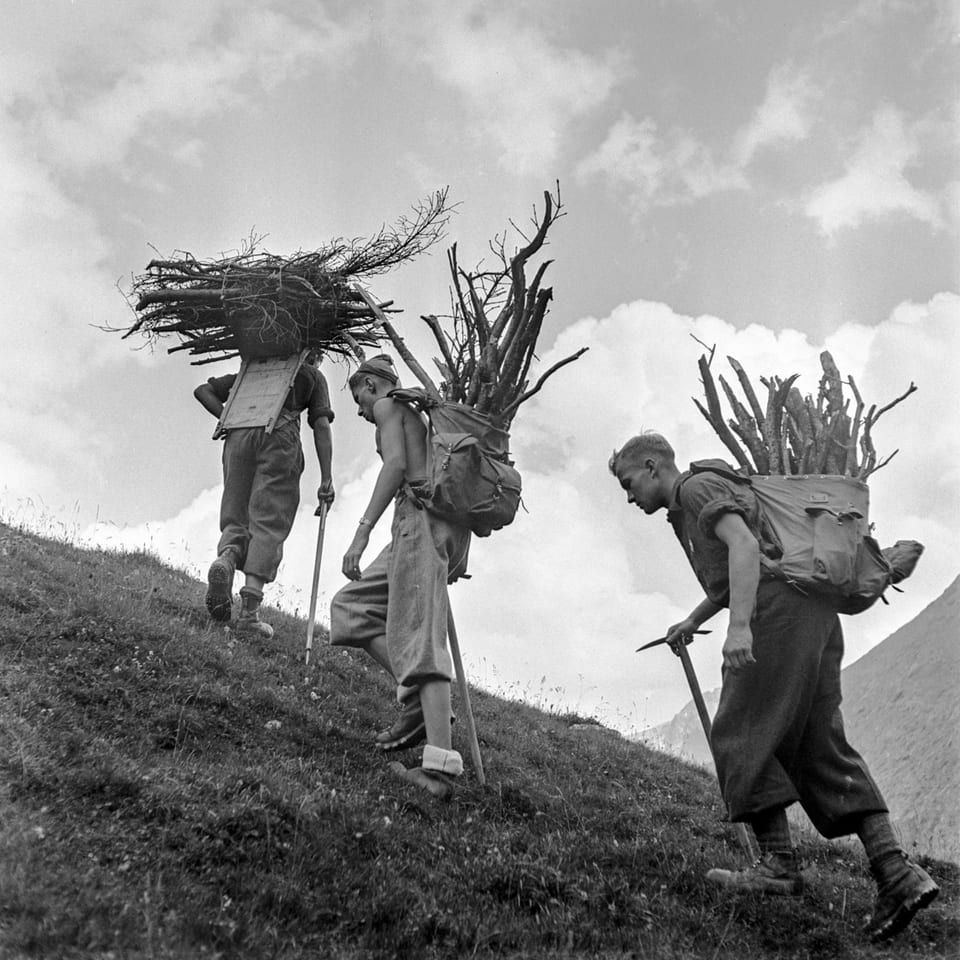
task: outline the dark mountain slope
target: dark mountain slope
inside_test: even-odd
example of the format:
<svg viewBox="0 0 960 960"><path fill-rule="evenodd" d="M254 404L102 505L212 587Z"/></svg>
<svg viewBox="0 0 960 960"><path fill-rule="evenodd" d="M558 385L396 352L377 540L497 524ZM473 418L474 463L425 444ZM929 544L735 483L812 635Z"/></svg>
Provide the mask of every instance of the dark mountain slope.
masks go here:
<svg viewBox="0 0 960 960"><path fill-rule="evenodd" d="M960 626L960 577L943 594L916 617L843 671L845 723L851 740L864 755L887 800L908 846L960 863Z"/></svg>

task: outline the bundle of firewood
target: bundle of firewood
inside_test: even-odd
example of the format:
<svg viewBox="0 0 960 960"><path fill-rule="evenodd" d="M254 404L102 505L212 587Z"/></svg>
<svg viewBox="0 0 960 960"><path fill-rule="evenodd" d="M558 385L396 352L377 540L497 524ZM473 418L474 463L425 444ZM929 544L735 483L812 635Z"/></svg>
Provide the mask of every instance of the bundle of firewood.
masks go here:
<svg viewBox="0 0 960 960"><path fill-rule="evenodd" d="M238 254L203 261L188 253L151 261L143 275L134 278L130 298L139 317L123 337L139 332L150 338L173 334L182 341L167 352L186 350L193 355L214 355L194 363L211 362L233 356L254 357L284 355L315 347L329 353L357 356L380 339L378 314L354 288L354 282L415 258L441 236L447 220L446 190L441 190L414 208L413 217L402 217L394 227L384 227L371 239L335 240L318 250L281 257L259 249L259 238L252 238ZM390 308L388 302L376 304L380 313Z"/></svg>
<svg viewBox="0 0 960 960"><path fill-rule="evenodd" d="M451 312L446 316L422 315L433 334L441 355L433 359L442 377L438 388L388 323L384 327L403 359L432 396L466 405L485 415L506 431L521 404L539 391L553 373L583 355L585 347L548 368L531 386L528 376L536 354L537 341L552 298L552 289L541 285L550 260L541 261L528 280L527 267L546 242L548 231L562 214L558 188L556 196L545 191L543 217L534 214L532 236L528 238L515 226L525 243L511 255L506 250L506 234L496 237L491 244L495 263L466 270L460 265L456 243L447 253L451 280Z"/></svg>
<svg viewBox="0 0 960 960"><path fill-rule="evenodd" d="M816 398L810 395L803 396L794 385L799 376L760 378L767 393L762 403L742 365L732 357L727 358L741 388L742 401L722 374L717 377L733 416L726 419L711 369L713 351L700 357L699 365L707 406L694 398L694 403L746 473L765 475L833 474L849 476L863 480L892 459L897 450L879 462L872 438L872 429L881 415L895 406L917 389L913 382L903 394L884 406L871 405L867 410L853 377L842 377L830 353L825 351L819 356L823 371ZM849 387L856 405L851 412L849 399L844 396L844 386Z"/></svg>

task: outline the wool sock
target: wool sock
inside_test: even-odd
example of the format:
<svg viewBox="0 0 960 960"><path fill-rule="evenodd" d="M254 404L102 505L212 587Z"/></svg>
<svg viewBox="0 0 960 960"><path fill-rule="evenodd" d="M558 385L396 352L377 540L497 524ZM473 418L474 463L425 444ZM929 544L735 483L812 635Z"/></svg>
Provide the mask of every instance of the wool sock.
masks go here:
<svg viewBox="0 0 960 960"><path fill-rule="evenodd" d="M750 822L757 839L761 854L773 854L786 858L792 858L795 854L785 807L775 807L750 816Z"/></svg>
<svg viewBox="0 0 960 960"><path fill-rule="evenodd" d="M263 593L255 588L245 586L239 590L242 612L252 613L257 611L262 601Z"/></svg>
<svg viewBox="0 0 960 960"><path fill-rule="evenodd" d="M460 776L463 772L463 760L459 752L455 750L447 750L428 744L424 747L421 764L422 768L426 771L438 772L453 776Z"/></svg>
<svg viewBox="0 0 960 960"><path fill-rule="evenodd" d="M903 871L905 856L904 852L895 833L888 813L876 813L865 815L856 831L863 845L876 879L880 882L896 877Z"/></svg>

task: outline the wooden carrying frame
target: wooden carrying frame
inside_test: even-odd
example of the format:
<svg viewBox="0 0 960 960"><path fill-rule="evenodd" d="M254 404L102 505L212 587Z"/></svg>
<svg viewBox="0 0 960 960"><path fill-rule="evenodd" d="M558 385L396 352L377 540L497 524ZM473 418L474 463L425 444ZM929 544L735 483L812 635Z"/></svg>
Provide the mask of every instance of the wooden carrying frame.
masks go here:
<svg viewBox="0 0 960 960"><path fill-rule="evenodd" d="M304 350L286 357L252 358L243 360L239 373L227 399L213 435L214 440L220 438L227 430L245 427L264 427L266 433L272 432L282 411L284 402L293 384L295 377L310 351Z"/></svg>

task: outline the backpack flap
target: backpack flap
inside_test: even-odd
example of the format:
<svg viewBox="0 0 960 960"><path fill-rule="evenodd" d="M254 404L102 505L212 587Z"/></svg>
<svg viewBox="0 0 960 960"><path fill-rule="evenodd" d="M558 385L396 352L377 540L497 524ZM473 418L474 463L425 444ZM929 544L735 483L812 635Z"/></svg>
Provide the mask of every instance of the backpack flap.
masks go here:
<svg viewBox="0 0 960 960"><path fill-rule="evenodd" d="M897 540L892 547L882 549L882 554L891 566L892 570L892 576L891 583L895 585L911 575L924 549L923 545L917 541L907 540Z"/></svg>

